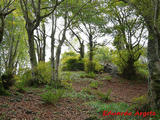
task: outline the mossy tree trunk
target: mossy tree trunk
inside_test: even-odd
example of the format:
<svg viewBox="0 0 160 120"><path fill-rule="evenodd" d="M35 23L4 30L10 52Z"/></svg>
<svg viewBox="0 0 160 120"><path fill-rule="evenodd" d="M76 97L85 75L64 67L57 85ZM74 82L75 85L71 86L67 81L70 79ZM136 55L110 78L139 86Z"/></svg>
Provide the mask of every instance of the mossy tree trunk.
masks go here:
<svg viewBox="0 0 160 120"><path fill-rule="evenodd" d="M151 107L153 110L158 109L160 110L160 66L159 53L160 53L159 49L160 47L158 43L159 41L159 39L152 29L149 28L148 31L149 29L149 36L148 40L149 38L148 45L148 57L149 65L148 63L149 73L149 83L148 81L149 85L148 85L149 87L149 95Z"/></svg>

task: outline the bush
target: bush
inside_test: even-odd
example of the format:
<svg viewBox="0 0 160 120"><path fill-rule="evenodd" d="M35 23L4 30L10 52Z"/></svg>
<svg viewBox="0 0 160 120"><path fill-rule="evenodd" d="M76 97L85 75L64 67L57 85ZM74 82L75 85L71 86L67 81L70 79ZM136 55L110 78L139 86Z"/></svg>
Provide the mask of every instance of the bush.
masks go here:
<svg viewBox="0 0 160 120"><path fill-rule="evenodd" d="M90 95L86 92L82 91L83 92L77 92L73 90L71 92L67 92L64 96L65 97L77 98L85 100L91 100L95 99L95 96L94 95Z"/></svg>
<svg viewBox="0 0 160 120"><path fill-rule="evenodd" d="M108 75L109 76L105 76L105 80L109 80L108 81L112 80L112 77Z"/></svg>
<svg viewBox="0 0 160 120"><path fill-rule="evenodd" d="M149 73L147 64L143 64L139 61L137 61L135 65L136 67L136 73L138 78L136 79L143 80L148 80Z"/></svg>
<svg viewBox="0 0 160 120"><path fill-rule="evenodd" d="M63 56L62 59L62 70L66 71L65 70L73 71L82 70L83 72L84 68L84 64L83 60L81 60L79 59L79 55L75 54L68 54L71 52L67 52L62 55Z"/></svg>
<svg viewBox="0 0 160 120"><path fill-rule="evenodd" d="M105 46L101 47L99 47L96 49L94 57L96 60L97 61L103 65L107 65L105 64L110 63L112 62L112 52L110 51L113 51L109 48Z"/></svg>
<svg viewBox="0 0 160 120"><path fill-rule="evenodd" d="M42 100L46 103L49 104L53 104L54 106L63 95L64 94L64 90L60 89L58 89L54 91L50 90L49 90L41 95Z"/></svg>
<svg viewBox="0 0 160 120"><path fill-rule="evenodd" d="M90 62L89 60L85 60L85 71L88 73L92 72L90 73L95 72L97 72L98 73L103 70L103 66L101 65L96 61L94 61Z"/></svg>
<svg viewBox="0 0 160 120"><path fill-rule="evenodd" d="M1 76L2 84L4 89L9 89L9 87L13 86L15 82L14 76L11 72L7 72L5 73Z"/></svg>
<svg viewBox="0 0 160 120"><path fill-rule="evenodd" d="M131 111L132 109L135 110L146 112L146 111L150 111L149 103L148 99L149 100L147 96L148 95L144 95L136 98L133 98L132 101L134 104L130 107Z"/></svg>
<svg viewBox="0 0 160 120"><path fill-rule="evenodd" d="M98 81L93 81L88 85L92 88L93 88L97 89L99 85L100 84L102 84Z"/></svg>
<svg viewBox="0 0 160 120"><path fill-rule="evenodd" d="M111 99L110 98L110 97L112 90L109 88L105 94L101 92L97 92L97 94L100 98L102 101L106 102Z"/></svg>
<svg viewBox="0 0 160 120"><path fill-rule="evenodd" d="M28 70L21 76L22 82L24 85L25 86L32 86L36 85L34 86L49 84L51 77L52 73L51 75L51 67L50 62L44 63L46 62L40 62L36 68L34 70L35 75L36 79L36 80L32 78L32 71L30 70Z"/></svg>
<svg viewBox="0 0 160 120"><path fill-rule="evenodd" d="M96 76L96 74L92 72L91 72L87 74L86 73L85 77L90 78L95 78Z"/></svg>
<svg viewBox="0 0 160 120"><path fill-rule="evenodd" d="M0 82L0 95L5 96L6 96L10 95L9 91L5 90Z"/></svg>
<svg viewBox="0 0 160 120"><path fill-rule="evenodd" d="M112 61L117 67L118 65L118 69L121 75L126 78L132 80L144 78L146 78L147 75L148 77L147 66L146 64L141 64L143 63L139 60L135 61L134 58L136 58L139 54L139 53L143 52L141 50L135 54L135 55L131 57L131 55L126 51L128 50L122 50L118 52L117 50L115 51L114 52L112 56ZM120 54L122 55L119 55Z"/></svg>
<svg viewBox="0 0 160 120"><path fill-rule="evenodd" d="M72 89L72 83L70 83L70 82L66 80L62 80L61 83L62 86L66 89Z"/></svg>
<svg viewBox="0 0 160 120"><path fill-rule="evenodd" d="M32 71L28 69L27 68L26 72L23 72L25 73L21 76L21 80L23 81L21 81L24 86L31 86L32 84Z"/></svg>
<svg viewBox="0 0 160 120"><path fill-rule="evenodd" d="M24 84L21 82L20 82L16 84L16 88L18 92L23 93L27 92L26 91Z"/></svg>

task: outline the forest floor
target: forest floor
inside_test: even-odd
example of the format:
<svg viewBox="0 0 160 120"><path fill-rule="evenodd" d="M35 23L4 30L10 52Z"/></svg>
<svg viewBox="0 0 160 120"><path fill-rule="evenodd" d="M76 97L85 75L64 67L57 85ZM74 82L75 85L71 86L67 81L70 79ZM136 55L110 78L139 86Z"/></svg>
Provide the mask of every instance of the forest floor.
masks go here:
<svg viewBox="0 0 160 120"><path fill-rule="evenodd" d="M56 105L52 105L46 104L41 100L41 96L40 95L46 91L45 87L33 88L27 88L27 91L24 93L17 92L16 89L11 89L11 93L13 93L9 96L0 96L0 120L95 120L104 119L103 116L103 112L97 112L97 110L93 107L92 107L88 104L87 103L91 101L98 101L101 99L95 95L92 94L92 91L99 91L103 93L105 93L110 89L111 89L110 100L109 100L103 104L107 104L112 103L124 102L130 105L132 104L133 97L134 98L136 98L141 96L147 94L147 82L138 81L134 82L123 79L122 78L112 77L109 80L107 76L111 76L108 74L102 74L98 75L97 74L95 78L90 78L80 77L81 73L77 72L70 72L72 81L71 81L73 89L66 92L64 96L58 101ZM88 89L88 94L83 94L85 93L81 91L87 91ZM104 120L113 120L115 119L111 119L108 118ZM92 80L93 81L95 82L91 85Z"/></svg>

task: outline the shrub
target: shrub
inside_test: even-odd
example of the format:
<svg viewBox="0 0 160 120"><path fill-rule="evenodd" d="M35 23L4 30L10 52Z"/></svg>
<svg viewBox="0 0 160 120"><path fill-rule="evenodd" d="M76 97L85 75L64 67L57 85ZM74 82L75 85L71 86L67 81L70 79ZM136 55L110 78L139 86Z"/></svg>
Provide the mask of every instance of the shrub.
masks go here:
<svg viewBox="0 0 160 120"><path fill-rule="evenodd" d="M63 62L62 70L76 71L77 70L83 70L83 62L79 61L77 57L69 57L65 58L65 60Z"/></svg>
<svg viewBox="0 0 160 120"><path fill-rule="evenodd" d="M50 62L46 63L44 62L40 62L36 68L34 70L35 75L36 79L35 81L32 77L32 71L30 70L28 70L21 76L22 82L24 85L25 86L32 86L36 85L34 86L48 84L50 82L51 76L52 75L51 72Z"/></svg>
<svg viewBox="0 0 160 120"><path fill-rule="evenodd" d="M109 48L105 46L101 47L98 47L98 49L96 49L94 57L96 60L97 61L103 65L106 65L107 63L111 63L112 61L111 62L112 58L112 52L110 51L113 51Z"/></svg>
<svg viewBox="0 0 160 120"><path fill-rule="evenodd" d="M5 89L9 89L9 87L13 86L15 82L14 76L11 72L7 72L5 73L1 76L3 88Z"/></svg>
<svg viewBox="0 0 160 120"><path fill-rule="evenodd" d="M64 96L65 97L77 98L85 100L91 100L95 99L95 96L93 95L91 95L83 91L79 92L77 92L73 90L71 92L67 92Z"/></svg>
<svg viewBox="0 0 160 120"><path fill-rule="evenodd" d="M63 71L67 70L71 71L84 70L84 64L83 60L81 60L79 59L79 55L73 52L65 52L62 56L62 70L65 70Z"/></svg>
<svg viewBox="0 0 160 120"><path fill-rule="evenodd" d="M26 91L24 84L21 82L20 82L16 84L17 91L21 93L25 93Z"/></svg>
<svg viewBox="0 0 160 120"><path fill-rule="evenodd" d="M36 68L35 69L36 76L38 81L37 82L38 86L40 84L48 84L50 81L52 73L51 72L50 62L44 63L46 62L40 62Z"/></svg>
<svg viewBox="0 0 160 120"><path fill-rule="evenodd" d="M86 93L91 95L92 93L92 92L91 88L87 87L84 88L80 91L82 92L86 92Z"/></svg>
<svg viewBox="0 0 160 120"><path fill-rule="evenodd" d="M5 96L6 96L10 95L9 91L5 90L0 82L0 95Z"/></svg>
<svg viewBox="0 0 160 120"><path fill-rule="evenodd" d="M72 89L72 83L68 82L70 81L65 80L61 80L61 84L64 88L68 89Z"/></svg>
<svg viewBox="0 0 160 120"><path fill-rule="evenodd" d="M96 76L96 74L92 72L91 72L87 74L86 73L85 77L90 78L95 78Z"/></svg>
<svg viewBox="0 0 160 120"><path fill-rule="evenodd" d="M144 95L136 98L133 98L132 101L134 104L130 107L131 111L132 109L135 110L142 111L147 112L145 111L150 111L149 103L148 99L149 100L147 96L148 95Z"/></svg>
<svg viewBox="0 0 160 120"><path fill-rule="evenodd" d="M60 89L58 89L54 91L50 90L49 90L41 95L42 100L46 103L49 104L53 104L54 106L63 95L64 94L64 90Z"/></svg>
<svg viewBox="0 0 160 120"><path fill-rule="evenodd" d="M139 61L137 61L135 65L136 67L136 73L138 78L136 79L143 80L148 80L149 73L147 64L143 64Z"/></svg>
<svg viewBox="0 0 160 120"><path fill-rule="evenodd" d="M90 62L89 60L85 60L85 71L88 73L92 72L90 73L95 72L99 73L102 69L103 71L103 66L101 65L96 61L94 61Z"/></svg>
<svg viewBox="0 0 160 120"><path fill-rule="evenodd" d="M109 80L108 81L112 80L112 77L108 75L109 76L105 76L105 80Z"/></svg>
<svg viewBox="0 0 160 120"><path fill-rule="evenodd" d="M104 110L116 112L127 111L127 110L129 107L129 105L125 103L113 103L107 104L100 101L92 101L87 103L85 103L91 106L92 108L96 109L96 112L99 113L101 112L102 114ZM118 120L117 118L116 120Z"/></svg>
<svg viewBox="0 0 160 120"><path fill-rule="evenodd" d="M32 76L32 71L28 69L27 69L25 73L24 71L24 73L21 77L22 82L24 85L25 86L31 86L32 84L32 80L31 82Z"/></svg>
<svg viewBox="0 0 160 120"><path fill-rule="evenodd" d="M93 88L97 89L100 83L98 82L100 81L93 81L88 85L92 88Z"/></svg>
<svg viewBox="0 0 160 120"><path fill-rule="evenodd" d="M97 94L100 98L102 101L107 102L109 99L110 101L110 96L112 91L110 87L105 94L103 93L98 91Z"/></svg>

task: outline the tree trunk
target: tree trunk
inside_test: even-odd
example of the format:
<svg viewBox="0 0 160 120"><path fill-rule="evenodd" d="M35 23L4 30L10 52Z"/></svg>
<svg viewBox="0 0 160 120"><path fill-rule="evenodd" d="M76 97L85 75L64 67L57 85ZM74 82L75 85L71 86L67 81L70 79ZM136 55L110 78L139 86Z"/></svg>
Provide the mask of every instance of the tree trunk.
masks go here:
<svg viewBox="0 0 160 120"><path fill-rule="evenodd" d="M59 42L59 44L57 48L56 55L55 68L55 80L57 84L60 84L59 77L59 65L61 52L61 48L65 40L65 35L67 30L66 26L65 29L64 29L62 38Z"/></svg>
<svg viewBox="0 0 160 120"><path fill-rule="evenodd" d="M124 64L126 64L122 74L124 78L131 80L133 80L134 79L136 74L136 70L134 64L135 63L134 58L133 60L131 56L130 58L128 58L127 62Z"/></svg>
<svg viewBox="0 0 160 120"><path fill-rule="evenodd" d="M1 23L0 30L0 45L3 40L4 28L5 25L4 20L4 16L0 16Z"/></svg>
<svg viewBox="0 0 160 120"><path fill-rule="evenodd" d="M61 44L59 44L57 48L56 55L55 68L55 81L58 82L59 80L59 64L60 60L61 48Z"/></svg>
<svg viewBox="0 0 160 120"><path fill-rule="evenodd" d="M51 66L52 72L52 76L50 84L53 85L53 83L55 80L55 66L54 53L55 39L53 38L53 34L51 37Z"/></svg>
<svg viewBox="0 0 160 120"><path fill-rule="evenodd" d="M30 59L32 70L37 66L37 61L35 52L34 41L34 34L32 30L28 29L27 30L28 36L29 50Z"/></svg>
<svg viewBox="0 0 160 120"><path fill-rule="evenodd" d="M149 65L148 63L149 73L149 89L148 93L150 100L151 108L154 110L159 109L160 111L160 67L159 54L159 50L158 50L160 46L158 46L158 40L157 36L154 31L153 29L149 28L148 29L149 33L148 44L148 57Z"/></svg>
<svg viewBox="0 0 160 120"><path fill-rule="evenodd" d="M89 38L89 51L90 49L89 54L89 61L92 62L93 60L93 44L92 35L90 33Z"/></svg>
<svg viewBox="0 0 160 120"><path fill-rule="evenodd" d="M80 52L79 50L80 54L80 59L81 61L84 57L84 42L83 42L81 43L80 44Z"/></svg>
<svg viewBox="0 0 160 120"><path fill-rule="evenodd" d="M42 52L43 50L42 55L42 61L46 62L45 61L45 55L46 43L46 33L45 24L42 25L43 33L43 48Z"/></svg>

